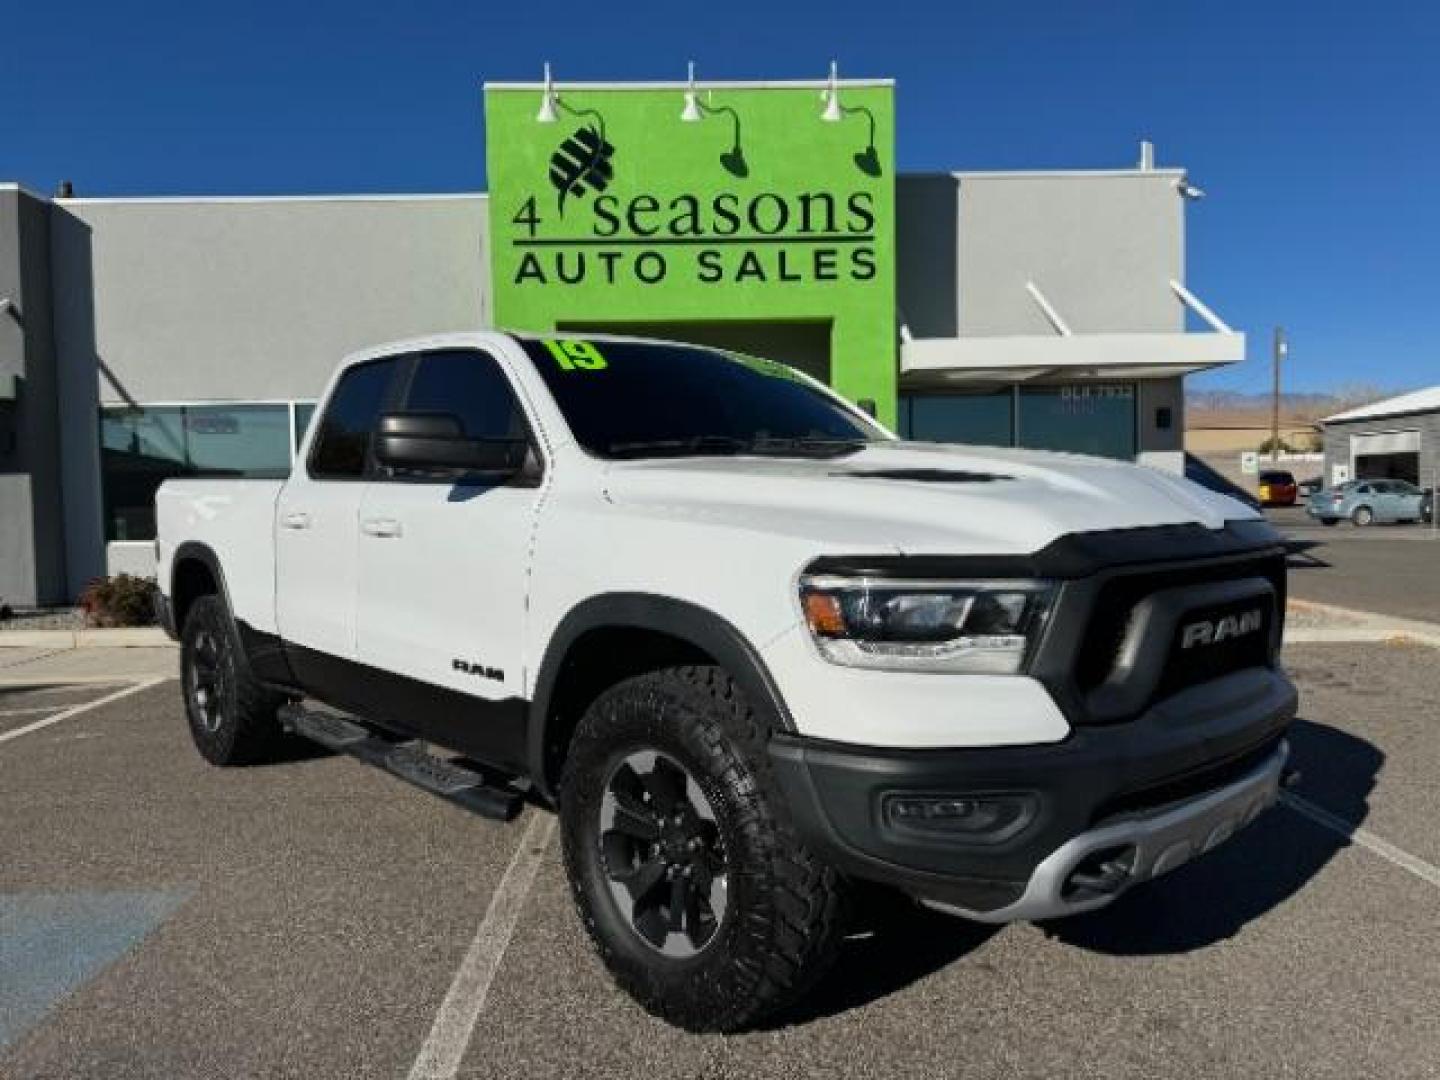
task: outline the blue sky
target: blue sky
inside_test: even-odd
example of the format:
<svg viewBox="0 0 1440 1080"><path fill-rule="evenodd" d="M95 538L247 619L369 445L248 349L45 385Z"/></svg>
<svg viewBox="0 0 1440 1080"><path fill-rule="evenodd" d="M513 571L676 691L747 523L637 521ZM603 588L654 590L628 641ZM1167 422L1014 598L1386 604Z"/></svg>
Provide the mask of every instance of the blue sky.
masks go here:
<svg viewBox="0 0 1440 1080"><path fill-rule="evenodd" d="M910 170L1124 166L1133 163L1140 136L1156 140L1161 165L1184 165L1210 196L1190 210L1188 282L1229 321L1251 333L1250 360L1195 380L1194 385L1256 391L1267 388L1269 327L1283 322L1292 339L1288 388L1311 391L1361 383L1393 390L1440 382L1440 275L1434 270L1440 231L1440 6L1422 2L1017 2L920 4L827 2L634 5L556 0L526 3L173 3L142 4L16 4L0 37L0 175L47 193L67 177L81 194L266 193L466 190L485 186L480 81L535 78L547 58L564 79L678 79L693 58L703 78L820 77L833 56L846 76L893 76L898 80L899 166Z"/></svg>

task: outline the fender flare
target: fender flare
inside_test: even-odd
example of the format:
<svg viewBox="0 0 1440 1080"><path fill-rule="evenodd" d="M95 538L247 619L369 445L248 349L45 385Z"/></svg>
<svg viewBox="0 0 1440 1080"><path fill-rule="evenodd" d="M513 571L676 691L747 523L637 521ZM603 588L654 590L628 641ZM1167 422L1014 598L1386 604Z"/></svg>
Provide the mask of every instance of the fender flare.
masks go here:
<svg viewBox="0 0 1440 1080"><path fill-rule="evenodd" d="M206 566L217 585L218 593L233 632L246 659L258 677L273 686L290 687L297 683L282 641L278 635L257 630L236 616L223 570L218 556L210 546L200 541L186 541L178 546L172 558L167 602L171 607L171 617L175 624L177 639L183 628L181 613L175 606L174 588L176 571L184 562L199 562Z"/></svg>
<svg viewBox="0 0 1440 1080"><path fill-rule="evenodd" d="M661 595L642 593L607 593L594 596L578 604L562 619L551 636L540 665L530 706L529 742L528 753L532 780L547 795L553 794L546 772L546 738L559 674L573 645L587 632L603 628L652 630L680 640L708 654L730 674L747 698L774 731L793 732L797 729L780 691L757 649L733 624L711 610L689 602Z"/></svg>
<svg viewBox="0 0 1440 1080"><path fill-rule="evenodd" d="M218 556L209 545L199 541L184 541L176 549L171 559L168 586L166 593L176 624L177 636L183 629L181 614L175 607L175 584L177 571L185 562L200 562L207 568L217 585L219 595L232 622L234 617L226 580Z"/></svg>

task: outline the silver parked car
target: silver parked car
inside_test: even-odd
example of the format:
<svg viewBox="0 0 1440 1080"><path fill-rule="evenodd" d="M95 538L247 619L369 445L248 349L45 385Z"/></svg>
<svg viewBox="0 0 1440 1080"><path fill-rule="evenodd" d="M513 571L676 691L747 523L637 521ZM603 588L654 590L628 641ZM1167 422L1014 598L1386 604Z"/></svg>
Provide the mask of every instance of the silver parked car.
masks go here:
<svg viewBox="0 0 1440 1080"><path fill-rule="evenodd" d="M1425 497L1423 490L1404 480L1377 479L1351 481L1309 496L1306 507L1307 514L1329 526L1347 518L1358 526L1367 526L1375 522L1420 521L1424 515L1423 505Z"/></svg>

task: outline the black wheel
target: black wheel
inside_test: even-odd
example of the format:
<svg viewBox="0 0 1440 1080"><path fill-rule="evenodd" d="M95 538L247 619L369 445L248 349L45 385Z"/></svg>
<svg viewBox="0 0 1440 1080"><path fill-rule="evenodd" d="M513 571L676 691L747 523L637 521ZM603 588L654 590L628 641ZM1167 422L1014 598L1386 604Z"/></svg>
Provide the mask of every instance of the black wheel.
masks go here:
<svg viewBox="0 0 1440 1080"><path fill-rule="evenodd" d="M1328 527L1338 525L1340 519L1336 518L1323 518L1321 520L1322 524Z"/></svg>
<svg viewBox="0 0 1440 1080"><path fill-rule="evenodd" d="M284 696L266 688L251 672L222 601L213 595L197 599L187 615L181 638L181 667L182 687L190 730L198 750L210 763L221 766L247 765L266 760L275 754L284 738L277 713Z"/></svg>
<svg viewBox="0 0 1440 1080"><path fill-rule="evenodd" d="M561 793L561 824L570 883L579 912L597 951L617 982L648 1011L693 1032L741 1029L797 1000L832 963L843 929L843 885L837 873L814 856L791 831L769 766L763 728L730 678L720 669L706 666L667 669L626 680L601 695L584 714L569 752Z"/></svg>
<svg viewBox="0 0 1440 1080"><path fill-rule="evenodd" d="M1352 523L1359 527L1365 527L1374 523L1374 514L1372 509L1367 506L1359 506L1352 512L1351 519Z"/></svg>

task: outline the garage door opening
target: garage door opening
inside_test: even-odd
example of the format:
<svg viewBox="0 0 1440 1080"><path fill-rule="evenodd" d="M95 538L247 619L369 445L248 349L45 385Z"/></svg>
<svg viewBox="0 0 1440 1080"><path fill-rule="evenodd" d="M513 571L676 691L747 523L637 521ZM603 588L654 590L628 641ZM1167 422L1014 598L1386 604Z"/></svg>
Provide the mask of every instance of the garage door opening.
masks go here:
<svg viewBox="0 0 1440 1080"><path fill-rule="evenodd" d="M1421 446L1420 431L1401 431L1356 435L1351 438L1352 476L1357 479L1398 479L1419 484L1419 465Z"/></svg>
<svg viewBox="0 0 1440 1080"><path fill-rule="evenodd" d="M1354 473L1355 479L1399 479L1418 485L1419 481L1419 454L1406 452L1402 453L1367 455L1356 455Z"/></svg>
<svg viewBox="0 0 1440 1080"><path fill-rule="evenodd" d="M827 321L773 321L719 320L707 322L609 322L560 323L556 329L569 332L584 331L642 336L705 345L773 360L793 367L828 385L831 381L831 323Z"/></svg>

